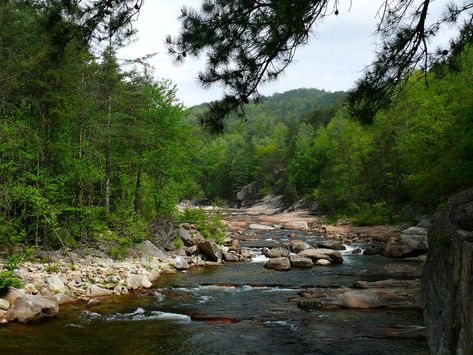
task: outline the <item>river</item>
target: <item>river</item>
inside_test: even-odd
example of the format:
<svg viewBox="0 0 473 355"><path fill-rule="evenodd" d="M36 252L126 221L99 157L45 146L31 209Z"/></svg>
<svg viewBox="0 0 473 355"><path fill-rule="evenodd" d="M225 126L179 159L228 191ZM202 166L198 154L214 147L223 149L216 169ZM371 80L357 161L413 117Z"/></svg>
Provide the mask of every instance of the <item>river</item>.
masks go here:
<svg viewBox="0 0 473 355"><path fill-rule="evenodd" d="M108 299L101 304L84 308L83 303L69 306L62 310L57 318L43 323L28 326L13 324L0 329L0 354L365 354L429 354L427 344L424 338L405 338L393 337L389 330L410 326L419 326L423 324L421 311L416 310L379 309L375 310L323 310L309 312L298 308L294 300L300 290L315 286L348 285L357 280L372 281L376 279L340 275L362 268L372 268L392 262L381 256L352 255L350 251L344 252L344 263L340 265L316 266L310 269L293 269L285 273L263 268L264 257L258 255L259 249L253 248L253 262L227 264L223 266L196 268L173 275L163 275L151 291ZM246 241L248 246L274 243L266 233L258 233L255 241Z"/></svg>

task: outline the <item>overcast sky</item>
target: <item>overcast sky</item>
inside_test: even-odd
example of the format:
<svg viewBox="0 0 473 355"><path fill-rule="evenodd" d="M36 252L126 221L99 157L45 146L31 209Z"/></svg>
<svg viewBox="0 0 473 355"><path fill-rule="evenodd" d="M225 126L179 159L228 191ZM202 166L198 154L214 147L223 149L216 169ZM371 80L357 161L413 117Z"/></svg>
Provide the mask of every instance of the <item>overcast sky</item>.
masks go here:
<svg viewBox="0 0 473 355"><path fill-rule="evenodd" d="M278 81L261 87L261 92L265 95L302 87L323 89L333 91L350 89L361 75L364 67L373 60L376 39L373 35L376 24L376 14L381 3L380 0L353 1L353 5L349 12L350 0L341 0L339 16L330 16L323 23L319 23L311 36L309 44L297 50L295 61ZM198 8L202 0L146 0L135 26L138 30L138 39L133 43L119 52L119 58L133 58L155 52L159 53L149 62L155 67L155 77L170 79L179 87L178 95L185 105L189 106L222 98L223 88L202 89L196 79L198 72L204 68L205 58L197 59L187 58L183 64L176 65L167 53L165 39L168 34L173 36L177 34L180 26L177 18L183 5ZM444 10L446 0L437 0L432 3L430 11L434 18Z"/></svg>

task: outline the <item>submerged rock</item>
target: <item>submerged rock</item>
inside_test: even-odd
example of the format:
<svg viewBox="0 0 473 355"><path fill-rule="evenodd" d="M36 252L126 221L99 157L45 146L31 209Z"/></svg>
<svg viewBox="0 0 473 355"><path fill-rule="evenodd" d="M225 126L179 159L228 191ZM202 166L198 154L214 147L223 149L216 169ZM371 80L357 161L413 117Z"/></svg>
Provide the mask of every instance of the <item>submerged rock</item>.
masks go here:
<svg viewBox="0 0 473 355"><path fill-rule="evenodd" d="M361 309L378 308L421 308L420 285L420 280L386 280L377 282L355 282L351 288L346 287L340 288L322 288L309 291L304 291L300 293L301 297L297 301L299 307L307 309L322 309L345 308Z"/></svg>
<svg viewBox="0 0 473 355"><path fill-rule="evenodd" d="M265 263L264 267L268 268L269 269L274 269L280 271L284 271L289 270L291 269L291 265L290 260L286 257L281 257L279 258L274 258L270 259Z"/></svg>

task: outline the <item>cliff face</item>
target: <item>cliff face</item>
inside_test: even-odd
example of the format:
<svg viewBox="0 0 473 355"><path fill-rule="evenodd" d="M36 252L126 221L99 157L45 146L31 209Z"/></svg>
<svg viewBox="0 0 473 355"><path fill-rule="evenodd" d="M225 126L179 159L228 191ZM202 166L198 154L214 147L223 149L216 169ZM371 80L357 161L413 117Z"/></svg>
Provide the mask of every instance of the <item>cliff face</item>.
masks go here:
<svg viewBox="0 0 473 355"><path fill-rule="evenodd" d="M423 273L423 286L424 318L427 328L429 344L433 354L473 354L473 188L462 192L449 199L446 208L439 212L438 218L429 233L429 240L430 250Z"/></svg>

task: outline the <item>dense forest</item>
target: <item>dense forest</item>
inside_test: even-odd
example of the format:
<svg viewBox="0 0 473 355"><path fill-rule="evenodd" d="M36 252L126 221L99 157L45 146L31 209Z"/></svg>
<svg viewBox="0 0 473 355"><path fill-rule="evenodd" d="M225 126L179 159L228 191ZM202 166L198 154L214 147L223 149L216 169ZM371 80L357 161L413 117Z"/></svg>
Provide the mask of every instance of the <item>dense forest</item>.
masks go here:
<svg viewBox="0 0 473 355"><path fill-rule="evenodd" d="M56 21L54 10L19 2L1 2L0 12L0 245L9 247L19 244L43 247L93 240L99 236L127 240L141 240L147 231L148 224L159 216L165 216L174 214L176 201L195 190L191 179L195 147L192 141L192 127L184 121L184 107L176 100L176 88L168 81L155 82L152 78L147 65L135 65L129 72L122 69L115 54L124 39L118 34L109 36L106 46L86 46L76 40L61 41L62 36L72 33L75 25L66 21Z"/></svg>
<svg viewBox="0 0 473 355"><path fill-rule="evenodd" d="M289 203L302 198L317 202L322 210L334 216L354 218L357 223L381 223L392 222L392 216L401 213L430 212L450 194L473 183L473 103L471 99L473 92L473 64L470 56L461 72L444 76L429 73L427 87L420 73L410 78L407 84L409 89L396 97L390 105L377 113L372 123L363 123L363 117L352 116L344 92L332 93L311 89L300 89L266 98L261 105L246 107L248 121L242 121L236 117L231 119L222 135L212 139L204 151L202 165L204 170L202 187L210 199L223 198L233 200L237 191L252 181L257 181L261 197L270 194L283 194ZM197 117L202 109L201 105L193 110ZM407 214L399 218L413 218ZM406 210L407 204L413 208Z"/></svg>
<svg viewBox="0 0 473 355"><path fill-rule="evenodd" d="M187 110L177 99L177 89L170 81L155 81L148 65L142 59L125 66L116 58L116 52L127 40L118 32L110 33L104 44L86 45L72 35L76 25L72 22L57 19L58 11L19 1L0 3L0 245L58 246L103 238L110 238L125 243L143 240L151 224L162 218L176 218L176 203L184 198L221 202L234 202L236 191L256 180L260 197L270 194L282 194L288 203L303 199L317 202L321 210L331 215L353 218L357 223L386 223L406 205L430 210L451 193L473 183L473 63L467 53L461 57L463 68L460 72L441 76L430 71L426 86L420 72L407 79L408 90L394 97L389 105L378 111L371 123L352 113L346 101L347 93L308 89L299 89L263 99L261 104L247 103L244 108L247 120L232 115L221 135L213 135L198 123L205 120L207 103Z"/></svg>

